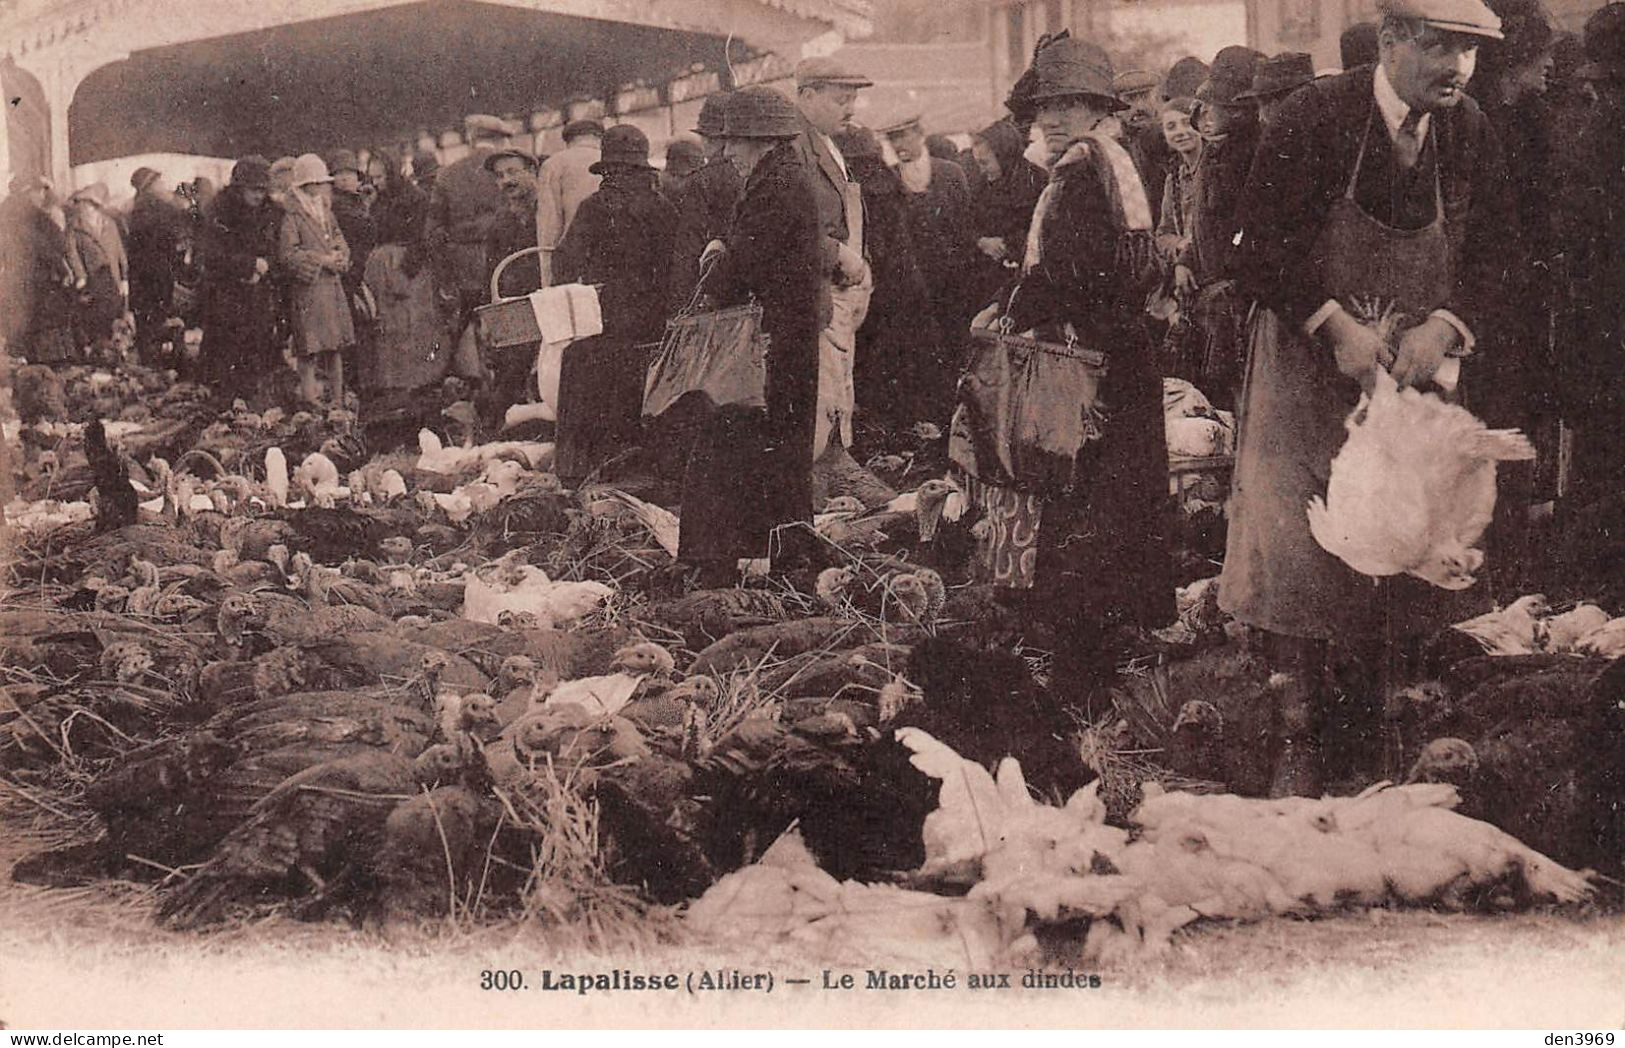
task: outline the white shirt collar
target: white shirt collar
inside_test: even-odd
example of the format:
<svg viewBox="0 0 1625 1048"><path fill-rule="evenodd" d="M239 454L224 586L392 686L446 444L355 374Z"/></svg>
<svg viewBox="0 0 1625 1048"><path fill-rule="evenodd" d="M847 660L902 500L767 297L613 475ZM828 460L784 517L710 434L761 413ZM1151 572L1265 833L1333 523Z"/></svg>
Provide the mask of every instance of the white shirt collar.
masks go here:
<svg viewBox="0 0 1625 1048"><path fill-rule="evenodd" d="M822 143L828 150L832 158L845 176L850 180L850 175L843 154L831 136L815 129L815 133L819 136Z"/></svg>
<svg viewBox="0 0 1625 1048"><path fill-rule="evenodd" d="M1400 98L1393 87L1383 66L1379 63L1376 67L1374 75L1374 98L1388 131L1390 141L1394 140L1402 123L1410 111L1410 107ZM1430 114L1424 113L1417 122L1416 130L1419 139L1425 138L1430 121Z"/></svg>

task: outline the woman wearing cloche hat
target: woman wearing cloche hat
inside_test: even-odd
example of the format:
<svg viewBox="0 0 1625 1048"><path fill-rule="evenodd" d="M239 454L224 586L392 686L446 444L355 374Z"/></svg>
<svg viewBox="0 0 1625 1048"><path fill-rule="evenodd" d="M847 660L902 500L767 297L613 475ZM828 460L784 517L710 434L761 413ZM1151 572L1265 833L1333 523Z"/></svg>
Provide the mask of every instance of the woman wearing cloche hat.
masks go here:
<svg viewBox="0 0 1625 1048"><path fill-rule="evenodd" d="M961 383L961 403L950 445L956 461L974 478L973 495L993 521L989 549L995 583L1024 598L1034 623L1053 634L1057 661L1052 676L1072 702L1097 714L1119 654L1114 636L1120 627L1160 628L1174 618L1174 600L1166 538L1167 465L1160 372L1140 316L1155 272L1150 207L1132 158L1101 125L1125 105L1113 94L1111 60L1100 47L1068 36L1036 52L1026 94L1052 158L1050 180L1037 205L1014 290L979 316L976 323L1036 338L1051 346L1017 360L1008 343L981 342L974 376ZM1045 433L1042 453L1012 456L1009 465L988 450L1012 443L1011 431L993 428L1000 383L992 378L1005 368L1041 370L1043 393L1016 422L1016 433L1034 427Z"/></svg>
<svg viewBox="0 0 1625 1048"><path fill-rule="evenodd" d="M316 374L321 364L328 381L327 405L342 408L344 401L343 351L356 341L351 313L341 277L350 267L350 251L331 208L332 178L320 156L305 153L295 160L290 176L291 186L279 237L278 259L294 281L289 300L289 322L299 366L301 396L307 403L320 404L324 398Z"/></svg>
<svg viewBox="0 0 1625 1048"><path fill-rule="evenodd" d="M772 88L751 85L731 95L725 118L726 153L745 183L729 234L707 247L702 265L708 272L703 287L719 306L739 306L754 299L762 308L762 332L768 336L765 409L732 405L716 410L696 440L685 477L679 551L684 564L699 567L702 584L715 585L737 581L736 560L771 555L775 572L811 556L793 536L788 543L771 541L776 526L812 520L812 448L817 401L819 308L824 285L823 235L809 172L794 143L803 126L795 104ZM805 534L803 529L787 528L779 538Z"/></svg>
<svg viewBox="0 0 1625 1048"><path fill-rule="evenodd" d="M564 352L560 373L557 418L557 474L571 485L638 441L644 376L649 362L642 347L660 340L664 330L668 275L676 217L675 209L659 194L646 135L633 125L616 125L605 130L598 159L589 170L602 178L598 189L581 203L551 261L555 283L599 284L603 335L573 343Z"/></svg>

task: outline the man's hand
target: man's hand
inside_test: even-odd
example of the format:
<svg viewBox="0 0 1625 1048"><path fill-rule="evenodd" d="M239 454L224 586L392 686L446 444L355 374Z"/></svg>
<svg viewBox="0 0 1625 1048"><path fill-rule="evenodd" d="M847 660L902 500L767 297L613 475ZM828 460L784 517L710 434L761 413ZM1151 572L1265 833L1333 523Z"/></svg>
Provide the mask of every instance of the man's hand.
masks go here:
<svg viewBox="0 0 1625 1048"><path fill-rule="evenodd" d="M1368 384L1376 367L1388 367L1394 359L1392 351L1374 329L1359 322L1346 312L1339 309L1326 319L1318 331L1333 348L1339 372L1363 384Z"/></svg>
<svg viewBox="0 0 1625 1048"><path fill-rule="evenodd" d="M1432 379L1449 352L1460 344L1460 334L1455 327L1439 317L1430 317L1421 323L1407 330L1401 335L1392 375L1400 387L1420 386Z"/></svg>
<svg viewBox="0 0 1625 1048"><path fill-rule="evenodd" d="M1003 237L980 237L977 242L978 249L985 255L996 261L1003 261L1008 255L1008 250Z"/></svg>
<svg viewBox="0 0 1625 1048"><path fill-rule="evenodd" d="M269 263L264 257L256 257L254 265L254 270L256 275L261 276L267 275L269 270Z"/></svg>
<svg viewBox="0 0 1625 1048"><path fill-rule="evenodd" d="M1174 279L1174 286L1177 291L1185 293L1195 293L1198 288L1197 282L1191 269L1183 264L1179 264L1174 267L1173 275Z"/></svg>
<svg viewBox="0 0 1625 1048"><path fill-rule="evenodd" d="M862 282L867 273L867 266L861 254L842 242L838 248L835 281L839 287L851 287Z"/></svg>

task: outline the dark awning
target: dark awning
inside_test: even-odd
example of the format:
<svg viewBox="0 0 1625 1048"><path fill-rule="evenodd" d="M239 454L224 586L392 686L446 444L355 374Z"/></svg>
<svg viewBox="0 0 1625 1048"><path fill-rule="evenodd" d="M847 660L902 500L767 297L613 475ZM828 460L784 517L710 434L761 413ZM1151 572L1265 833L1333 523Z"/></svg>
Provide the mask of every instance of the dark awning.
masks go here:
<svg viewBox="0 0 1625 1048"><path fill-rule="evenodd" d="M718 36L526 10L465 0L427 0L419 3L143 51L91 74L79 88L69 112L70 162L75 165L142 153L178 152L228 157L257 153L272 157L344 146L383 145L414 137L417 131L457 127L467 113L526 114L582 95L604 97L634 79L662 82L698 63L721 68L726 40Z"/></svg>

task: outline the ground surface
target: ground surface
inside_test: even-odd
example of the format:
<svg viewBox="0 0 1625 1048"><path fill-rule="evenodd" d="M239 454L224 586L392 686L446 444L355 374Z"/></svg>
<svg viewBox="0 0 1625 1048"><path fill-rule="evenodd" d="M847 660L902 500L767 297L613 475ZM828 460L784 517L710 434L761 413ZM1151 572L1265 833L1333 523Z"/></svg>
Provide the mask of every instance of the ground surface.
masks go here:
<svg viewBox="0 0 1625 1048"><path fill-rule="evenodd" d="M1024 991L1015 972L1011 990L969 991L961 968L957 990L865 991L865 968L886 966L881 958L814 959L767 946L753 951L664 942L626 930L625 944L597 957L532 924L478 929L438 927L379 934L274 919L208 936L170 934L153 928L141 896L113 885L66 893L8 884L0 889L0 1021L14 1029L242 1027L543 1027L567 1024L664 1025L1238 1026L1616 1028L1625 1022L1625 919L1617 914L1574 917L1550 913L1491 917L1381 911L1311 921L1277 920L1251 925L1208 925L1180 934L1170 955L1102 972L1100 989ZM774 973L773 992L574 994L539 990L543 970L697 972L718 967ZM481 991L481 971L521 969L531 987L523 992ZM819 988L826 964L835 978L850 971L858 988L847 992ZM787 987L784 978L812 978L812 986Z"/></svg>

